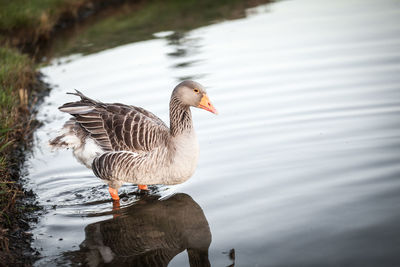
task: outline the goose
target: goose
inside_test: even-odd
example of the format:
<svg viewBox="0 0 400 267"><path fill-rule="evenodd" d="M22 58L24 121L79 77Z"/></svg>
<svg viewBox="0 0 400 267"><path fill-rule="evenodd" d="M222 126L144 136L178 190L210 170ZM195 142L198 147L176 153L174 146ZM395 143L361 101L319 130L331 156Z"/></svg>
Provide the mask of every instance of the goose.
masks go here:
<svg viewBox="0 0 400 267"><path fill-rule="evenodd" d="M98 177L107 183L109 187L109 192L113 200L119 200L118 189L125 183L137 184L140 190L148 190L147 186L156 184L171 185L183 183L193 175L198 161L199 147L196 135L193 126L190 107L197 107L208 111L217 114L217 110L212 104L203 86L195 81L186 80L178 84L172 92L169 105L170 123L170 128L158 117L152 113L140 107L116 103L104 103L87 97L77 89L75 93L67 93L81 97L79 101L66 103L59 107L60 111L68 113L73 116L63 126L58 136L50 140L50 144L54 149L65 148L71 148L75 157Z"/></svg>

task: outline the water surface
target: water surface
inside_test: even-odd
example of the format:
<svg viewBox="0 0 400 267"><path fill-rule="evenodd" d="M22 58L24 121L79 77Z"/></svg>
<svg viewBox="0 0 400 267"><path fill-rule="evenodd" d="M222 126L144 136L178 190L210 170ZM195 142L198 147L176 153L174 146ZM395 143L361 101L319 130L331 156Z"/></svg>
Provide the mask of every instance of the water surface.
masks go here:
<svg viewBox="0 0 400 267"><path fill-rule="evenodd" d="M37 131L34 155L28 164L30 182L46 212L34 231L34 245L41 250L43 258L37 262L36 266L67 265L82 262L122 261L121 255L132 255L129 260L160 259L162 254L170 266L189 266L190 255L206 266L208 262L213 266L365 266L396 266L400 265L400 122L400 1L376 0L331 1L300 0L279 2L248 9L244 18L218 23L188 31L154 33L154 39L119 46L87 55L78 53L56 59L42 70L54 88L40 110L39 118L45 125ZM162 200L137 195L135 185L125 185L120 191L123 195L120 211L113 212L106 185L74 159L70 151L51 152L46 144L68 117L57 110L58 105L77 99L65 93L76 88L93 98L108 102L122 102L140 106L150 110L168 123L168 103L172 89L181 79L195 79L206 86L210 97L220 114L216 116L202 110L192 110L201 150L200 159L195 175L182 185L157 188L157 194ZM166 245L157 248L149 236ZM193 226L192 218L197 218L198 225ZM175 214L167 212L176 205Z"/></svg>

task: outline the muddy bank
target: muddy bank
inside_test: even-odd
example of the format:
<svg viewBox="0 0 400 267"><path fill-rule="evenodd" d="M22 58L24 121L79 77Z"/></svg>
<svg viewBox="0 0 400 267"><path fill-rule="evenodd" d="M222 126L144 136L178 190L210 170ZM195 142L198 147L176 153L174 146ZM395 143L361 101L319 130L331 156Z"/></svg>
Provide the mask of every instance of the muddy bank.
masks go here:
<svg viewBox="0 0 400 267"><path fill-rule="evenodd" d="M59 32L76 24L81 23L101 11L117 7L127 3L131 4L133 3L142 2L139 0L76 0L63 3L58 5L54 4L53 7L50 3L48 7L44 6L42 12L37 14L38 18L28 18L25 20L17 18L23 22L15 22L15 25L11 25L7 28L0 28L0 44L15 47L24 53L28 53L32 56L39 54L45 49L47 45Z"/></svg>
<svg viewBox="0 0 400 267"><path fill-rule="evenodd" d="M22 167L26 158L29 156L34 130L41 125L35 118L36 108L41 102L44 97L49 91L49 87L41 79L41 73L36 73L35 77L28 86L25 91L25 96L21 96L19 103L17 108L13 110L13 127L6 135L2 135L2 143L8 141L7 146L3 145L3 149L1 154L4 165L1 171L0 188L0 251L0 266L30 266L38 254L31 247L30 223L37 222L37 215L33 213L41 209L36 202L34 193L24 189L22 177L26 176L24 175Z"/></svg>
<svg viewBox="0 0 400 267"><path fill-rule="evenodd" d="M41 22L39 25L32 23L22 26L13 25L7 29L0 28L0 103L1 107L0 126L0 266L31 266L40 253L33 250L31 246L32 236L29 231L31 223L35 223L40 215L40 207L36 204L34 192L24 190L24 175L22 167L29 154L34 130L41 125L35 118L36 110L51 88L43 82L41 74L35 70L37 68L36 57L45 48L47 43L59 32L73 25L84 21L92 15L113 6L118 6L124 3L137 1L117 0L112 1L80 1L61 8L52 20L40 18ZM2 12L6 12L2 3Z"/></svg>

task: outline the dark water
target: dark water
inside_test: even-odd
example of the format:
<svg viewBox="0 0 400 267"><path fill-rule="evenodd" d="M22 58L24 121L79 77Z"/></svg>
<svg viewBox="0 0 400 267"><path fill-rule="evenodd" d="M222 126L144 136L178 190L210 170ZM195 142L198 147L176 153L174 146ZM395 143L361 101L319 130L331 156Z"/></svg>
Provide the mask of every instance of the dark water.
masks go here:
<svg viewBox="0 0 400 267"><path fill-rule="evenodd" d="M217 23L185 32L162 32L154 35L154 39L120 46L87 55L75 54L57 59L42 70L55 87L41 109L39 116L46 124L36 132L37 139L33 157L29 162L30 181L46 211L34 232L34 246L42 250L42 258L36 266L77 265L85 262L95 266L107 263L119 266L152 262L172 266L205 266L209 263L213 266L312 266L400 266L400 1L352 0L331 1L299 0L272 3L247 10L245 18ZM77 163L69 151L51 152L47 145L48 139L54 136L68 116L57 111L57 106L75 98L64 94L76 88L94 98L108 102L121 102L145 107L168 122L168 103L171 91L178 81L187 78L196 79L208 88L209 96L221 115L215 116L201 110L193 110L194 122L201 148L200 160L195 175L187 182L179 186L160 187L150 196L137 196L135 185L125 185L120 192L124 195L120 209L114 211L106 186L87 169Z"/></svg>
<svg viewBox="0 0 400 267"><path fill-rule="evenodd" d="M166 266L178 254L186 250L189 258L189 262L195 266L210 266L208 251L211 241L211 232L206 218L202 210L194 200L188 194L178 193L161 202L156 196L141 197L138 202L114 213L113 218L90 224L85 228L85 239L79 251L73 251L68 254L74 263L86 262L91 266L96 266L106 262L118 266Z"/></svg>

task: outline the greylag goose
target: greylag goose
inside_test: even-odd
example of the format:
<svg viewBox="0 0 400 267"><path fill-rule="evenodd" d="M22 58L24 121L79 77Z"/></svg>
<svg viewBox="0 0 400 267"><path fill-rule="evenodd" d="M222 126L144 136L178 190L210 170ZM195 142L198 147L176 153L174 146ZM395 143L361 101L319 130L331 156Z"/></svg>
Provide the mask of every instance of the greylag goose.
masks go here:
<svg viewBox="0 0 400 267"><path fill-rule="evenodd" d="M113 219L109 219L91 224L85 227L85 239L80 245L80 250L69 253L73 265L81 264L92 267L99 266L168 266L169 262L178 254L186 250L189 258L189 266L210 266L208 252L212 237L208 222L200 206L187 194L178 193L165 200L158 200L157 196L145 196L133 205L119 210L121 215Z"/></svg>
<svg viewBox="0 0 400 267"><path fill-rule="evenodd" d="M119 200L118 189L125 182L138 184L140 190L148 190L147 185L159 184L170 185L182 183L192 176L197 164L199 150L196 136L193 127L190 106L201 108L216 114L216 110L210 101L203 86L193 81L183 81L174 88L170 101L170 125L169 129L162 120L152 113L142 108L118 103L104 103L88 98L76 89L76 93L68 93L81 97L80 101L67 103L58 108L62 111L70 114L74 117L65 123L59 135L49 142L53 148L72 148L74 156L87 167L92 169L95 175L108 183L111 197L115 200Z"/></svg>

